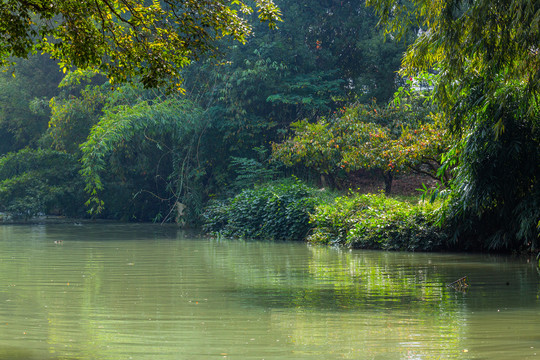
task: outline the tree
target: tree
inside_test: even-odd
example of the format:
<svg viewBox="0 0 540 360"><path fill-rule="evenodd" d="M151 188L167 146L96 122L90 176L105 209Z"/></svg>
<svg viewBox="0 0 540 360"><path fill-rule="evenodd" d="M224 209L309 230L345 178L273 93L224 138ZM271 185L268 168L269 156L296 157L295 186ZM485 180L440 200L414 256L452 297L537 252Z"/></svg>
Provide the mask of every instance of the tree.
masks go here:
<svg viewBox="0 0 540 360"><path fill-rule="evenodd" d="M38 150L24 149L18 152L6 154L0 158L0 210L9 212L14 217L30 218L39 214L60 214L70 216L83 216L82 205L84 199L82 178L77 174L80 167L76 158L72 155L51 150Z"/></svg>
<svg viewBox="0 0 540 360"><path fill-rule="evenodd" d="M397 0L368 0L366 4L375 6L381 18L381 22L387 25L387 31L403 34L412 27L421 29L415 42L408 50L403 62L405 71L412 75L434 68L440 69L439 80L435 90L435 95L450 115L454 115L449 119L456 131L476 119L468 116L470 111L490 109L490 104L504 105L509 102L515 102L515 98L505 91L507 83L520 82L525 90L519 103L529 110L540 94L540 60L538 42L540 35L540 2L527 0L511 0L507 1L487 0L472 1L464 0L425 1L419 0L403 3ZM496 111L489 115L495 119L500 133L505 127L500 121L503 113Z"/></svg>
<svg viewBox="0 0 540 360"><path fill-rule="evenodd" d="M367 0L377 9L389 31L396 30L400 33L412 25L422 28L417 40L409 49L403 63L406 71L413 73L437 67L439 72L435 95L447 115L448 127L461 135L453 161L457 161L448 214L449 222L454 224L455 237L464 247L537 250L540 232L540 172L538 127L540 123L540 61L539 50L540 28L540 2L527 0L481 0L475 1L459 0L426 1L414 0L406 6L396 0Z"/></svg>
<svg viewBox="0 0 540 360"><path fill-rule="evenodd" d="M14 76L7 73L0 74L0 154L19 150L27 146L36 147L41 134L46 130L50 113L48 105L48 100L58 92L57 87L62 77L62 73L58 69L57 64L46 55L34 55L26 59L18 59L12 69Z"/></svg>
<svg viewBox="0 0 540 360"><path fill-rule="evenodd" d="M249 102L249 109L255 106L259 114L269 114L273 119L287 124L300 118L325 114L343 102L355 99L361 102L368 102L375 98L382 104L392 98L396 85L396 72L399 68L402 55L406 48L406 42L385 41L381 30L376 28L377 18L373 10L365 7L363 2L334 0L318 2L306 0L282 0L279 7L284 11L283 22L276 31L269 31L263 24L257 23L254 27L255 36L250 38L245 46L240 47L225 43L219 49L229 48L225 60L219 66L205 67L206 72L219 69L224 83L221 88L227 91L226 96L234 101ZM250 94L248 100L241 98L244 93ZM282 121L284 117L292 119L288 122ZM264 106L258 102L269 103ZM246 92L244 86L250 86Z"/></svg>
<svg viewBox="0 0 540 360"><path fill-rule="evenodd" d="M31 0L8 0L0 3L0 60L5 66L11 56L26 57L32 52L39 51L47 53L59 61L64 70L74 67L82 69L92 69L105 73L112 82L122 82L137 78L147 87L154 87L165 84L179 85L181 68L213 49L215 40L227 36L244 43L250 34L251 28L246 18L253 8L238 0L169 0L148 2L139 0L64 0L60 1L52 0L35 1ZM272 28L279 19L280 11L271 0L255 0L260 20L269 22Z"/></svg>
<svg viewBox="0 0 540 360"><path fill-rule="evenodd" d="M451 183L452 191L447 214L448 221L455 230L455 239L463 248L478 248L537 251L539 246L540 222L540 131L537 123L540 116L540 109L537 104L532 104L528 113L532 115L526 116L522 107L523 89L520 85L504 90L509 94L513 93L514 103L510 97L504 106L491 104L498 109L488 109L483 113L478 113L474 126L467 133L459 145L459 164L455 171L455 178ZM487 115L497 110L501 112L501 117L497 119ZM497 122L504 124L504 132L498 133Z"/></svg>
<svg viewBox="0 0 540 360"><path fill-rule="evenodd" d="M398 173L412 171L430 174L434 177L440 164L440 156L448 149L448 141L440 124L424 108L395 107L391 106L384 108L374 106L356 105L341 110L342 114L328 119L324 117L314 124L303 121L294 124L294 136L282 143L273 145L273 158L289 166L300 163L309 168L326 175L332 180L342 171L350 172L361 169L374 170L382 174L385 181L385 191L390 194L393 177Z"/></svg>
<svg viewBox="0 0 540 360"><path fill-rule="evenodd" d="M314 2L309 0L283 0L278 3L283 12L283 21L277 30L269 30L266 25L258 22L254 24L254 36L243 46L224 40L217 46L224 52L222 61L196 62L184 71L185 85L188 96L209 110L208 115L214 118L212 122L216 141L222 143L220 150L223 158L235 157L252 158L258 155L251 149L261 146L267 147L272 142L282 141L291 123L306 118L313 121L322 116L328 116L349 101L370 101L374 97L384 102L391 97L396 87L396 73L406 44L389 40L385 42L381 31L375 28L377 18L373 10L365 7L364 2L335 0ZM215 177L231 178L224 160L213 161ZM223 181L221 188L228 186L227 181Z"/></svg>
<svg viewBox="0 0 540 360"><path fill-rule="evenodd" d="M76 153L79 149L79 145L85 141L90 131L91 127L97 123L102 113L102 109L106 102L105 93L100 92L98 87L83 90L80 97L70 96L67 100L60 97L53 97L50 101L51 115L48 128L46 133L42 138L42 143L50 143L50 146L56 150L72 153Z"/></svg>
<svg viewBox="0 0 540 360"><path fill-rule="evenodd" d="M66 75L60 84L62 91L48 102L51 112L48 129L39 142L42 146L51 147L56 150L72 153L77 153L81 143L85 142L93 126L97 124L107 111L123 105L134 106L141 102L154 99L162 93L154 89L143 89L139 83L138 86L127 84L111 89L110 83L101 77L95 77L93 73L83 72L73 72Z"/></svg>
<svg viewBox="0 0 540 360"><path fill-rule="evenodd" d="M201 144L212 141L203 137L207 125L203 110L184 98L170 98L165 100L141 101L134 105L122 105L108 109L91 131L86 142L81 145L82 176L85 182L85 190L90 198L86 204L91 214L129 220L150 221L195 220L202 210L202 199L205 195L205 174L208 163L204 145L200 151ZM178 218L182 215L179 207L187 207L184 219Z"/></svg>

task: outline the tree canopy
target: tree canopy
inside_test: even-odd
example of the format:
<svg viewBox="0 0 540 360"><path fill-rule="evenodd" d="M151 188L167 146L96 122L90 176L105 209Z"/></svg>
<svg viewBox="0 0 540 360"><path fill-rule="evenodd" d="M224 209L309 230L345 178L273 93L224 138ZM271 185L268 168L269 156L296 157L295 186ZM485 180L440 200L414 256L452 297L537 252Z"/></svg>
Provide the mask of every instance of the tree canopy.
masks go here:
<svg viewBox="0 0 540 360"><path fill-rule="evenodd" d="M125 82L137 76L147 88L165 84L180 86L180 69L203 54L213 50L215 40L226 36L244 43L252 30L247 19L254 9L245 2L238 0L155 0L150 2L138 0L61 0L7 0L0 3L0 60L5 66L11 56L26 57L30 53L38 51L46 53L59 60L63 68L93 69L106 74L112 82ZM279 21L280 11L271 0L254 0L260 20L269 22L271 28Z"/></svg>
<svg viewBox="0 0 540 360"><path fill-rule="evenodd" d="M400 173L411 171L434 177L440 164L440 157L449 147L449 140L436 115L430 113L428 107L421 106L379 107L374 104L370 107L363 105L356 105L341 109L338 115L328 118L322 117L315 123L300 121L291 125L295 135L283 142L273 145L273 159L289 167L300 164L321 174L328 175L330 181L339 187L336 178L344 176L343 171L348 173L360 170L374 170L382 175L385 181L385 190L390 194L392 178Z"/></svg>
<svg viewBox="0 0 540 360"><path fill-rule="evenodd" d="M437 97L453 115L453 124L456 129L462 128L469 112L474 109L482 110L492 104L502 105L516 100L505 89L505 84L519 83L526 89L521 100L523 107L530 111L533 104L530 99L538 99L540 92L540 57L539 50L540 28L540 2L527 0L510 0L506 1L486 0L451 0L433 1L415 0L405 3L395 0L368 0L368 4L376 7L381 17L381 22L387 25L387 31L394 31L401 35L412 27L419 29L417 40L408 50L403 62L406 72L415 73L437 67L440 71L440 80L436 90ZM491 114L498 120L502 120L502 111ZM497 125L501 131L505 125L498 121Z"/></svg>

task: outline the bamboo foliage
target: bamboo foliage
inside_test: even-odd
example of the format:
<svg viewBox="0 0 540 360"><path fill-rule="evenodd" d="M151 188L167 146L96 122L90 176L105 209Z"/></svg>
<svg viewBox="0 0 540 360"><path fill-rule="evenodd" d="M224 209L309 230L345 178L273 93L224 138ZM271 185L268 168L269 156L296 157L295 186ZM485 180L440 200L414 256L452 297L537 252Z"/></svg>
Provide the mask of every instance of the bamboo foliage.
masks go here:
<svg viewBox="0 0 540 360"><path fill-rule="evenodd" d="M104 208L104 201L99 197L104 188L102 177L103 173L107 171L109 166L107 160L109 155L134 138L136 134L149 132L153 134L168 134L172 139L171 144L182 144L181 138L201 126L202 111L187 100L169 99L164 101L148 102L141 102L132 107L124 106L106 111L105 115L97 125L93 127L87 141L81 145L82 155L81 161L82 165L81 174L85 180L85 190L89 197L86 203L91 214L99 214ZM173 167L177 176L182 177L182 164L177 157L181 152L178 148L172 148L173 158ZM175 179L171 179L169 186L174 194L178 188ZM163 145L157 143L157 147L163 149Z"/></svg>

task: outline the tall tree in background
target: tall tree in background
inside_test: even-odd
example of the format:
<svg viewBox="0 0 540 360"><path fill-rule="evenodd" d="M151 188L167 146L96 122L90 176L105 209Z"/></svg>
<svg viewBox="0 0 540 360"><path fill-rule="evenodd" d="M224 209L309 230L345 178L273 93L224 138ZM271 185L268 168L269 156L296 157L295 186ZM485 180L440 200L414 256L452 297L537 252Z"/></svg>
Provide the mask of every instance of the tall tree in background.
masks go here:
<svg viewBox="0 0 540 360"><path fill-rule="evenodd" d="M299 27L296 21L290 24L289 33L294 35L300 28L305 39L305 45L313 52L313 65L318 68L336 71L336 78L343 80L342 86L349 100L352 98L360 102L369 102L374 99L381 103L385 103L391 99L395 91L398 78L396 73L399 69L401 60L410 34L404 34L403 41L398 42L390 38L385 39L383 29L377 26L378 18L373 9L366 7L365 1L348 1L329 0L316 2L301 1L284 3L285 20L292 18L293 14L300 13L304 23Z"/></svg>
<svg viewBox="0 0 540 360"><path fill-rule="evenodd" d="M217 44L222 53L221 61L196 62L184 71L186 95L204 108L211 119L205 133L216 140L212 143L218 150L208 174L213 173L219 188L227 187L231 182L230 162L226 159L237 157L256 159L258 155L254 148L262 146L268 149L270 143L283 140L289 131L291 123L303 119L315 122L319 117L327 116L350 101L369 102L375 97L380 104L388 101L396 89L396 79L401 57L406 47L406 42L384 41L382 30L376 28L378 19L373 10L365 7L365 1L333 1L281 0L275 3L283 10L283 21L276 30L270 30L266 25L254 21L253 35L244 46L228 40Z"/></svg>
<svg viewBox="0 0 540 360"><path fill-rule="evenodd" d="M396 88L396 75L406 43L398 43L389 39L385 43L381 29L376 28L377 18L373 10L366 8L364 2L331 0L323 2L282 0L277 3L283 11L283 21L277 30L271 32L265 24L255 23L253 36L243 47L233 43L225 43L218 47L223 51L223 61L216 63L198 63L188 69L185 76L187 93L205 101L204 108L215 107L215 116L222 119L221 124L225 139L232 139L235 144L247 149L275 140L286 132L291 123L304 118L314 119L332 113L336 108L353 99L360 102L370 102L374 97L383 104L390 99Z"/></svg>
<svg viewBox="0 0 540 360"><path fill-rule="evenodd" d="M47 128L50 113L48 103L50 98L58 92L58 85L62 78L62 74L59 70L57 64L45 55L35 55L25 59L19 59L12 69L13 76L9 73L0 73L0 154L18 150L26 146L36 146L38 140Z"/></svg>

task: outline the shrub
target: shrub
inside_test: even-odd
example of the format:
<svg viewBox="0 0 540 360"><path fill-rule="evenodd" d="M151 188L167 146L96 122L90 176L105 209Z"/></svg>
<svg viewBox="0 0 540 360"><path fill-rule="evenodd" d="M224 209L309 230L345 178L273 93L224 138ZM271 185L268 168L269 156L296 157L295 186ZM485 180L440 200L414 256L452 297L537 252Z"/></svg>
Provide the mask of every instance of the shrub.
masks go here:
<svg viewBox="0 0 540 360"><path fill-rule="evenodd" d="M28 218L40 214L48 214L53 212L59 214L72 216L83 215L83 203L82 182L78 174L79 166L75 157L69 154L51 150L35 150L25 149L15 153L10 153L0 158L0 210L6 211L15 217L23 217Z"/></svg>
<svg viewBox="0 0 540 360"><path fill-rule="evenodd" d="M313 190L297 180L287 180L278 182L268 183L251 190L245 190L231 199L224 201L213 201L206 209L204 215L205 224L204 229L208 232L228 237L286 240L304 240L310 229L310 213L314 211L316 202Z"/></svg>
<svg viewBox="0 0 540 360"><path fill-rule="evenodd" d="M308 237L309 241L317 243L341 245L353 248L394 250L423 251L437 250L443 247L446 236L445 232L435 225L434 208L427 205L413 205L389 198L382 194L376 195L371 194L336 198L334 202L319 205L311 218L314 228L313 233Z"/></svg>

